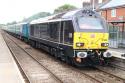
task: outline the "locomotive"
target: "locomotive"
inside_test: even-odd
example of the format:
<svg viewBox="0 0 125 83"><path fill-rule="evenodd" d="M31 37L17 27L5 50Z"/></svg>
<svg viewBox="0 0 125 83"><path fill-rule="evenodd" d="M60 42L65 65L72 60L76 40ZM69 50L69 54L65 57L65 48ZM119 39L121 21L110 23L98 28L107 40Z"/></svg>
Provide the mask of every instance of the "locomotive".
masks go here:
<svg viewBox="0 0 125 83"><path fill-rule="evenodd" d="M109 37L108 31L108 27L106 22L97 12L90 10L82 9L78 9L76 10L70 11L57 14L43 18L38 19L33 21L29 23L21 23L20 26L16 27L18 25L11 25L5 30L8 32L16 36L21 39L25 40L31 44L34 47L43 49L48 52L55 57L60 59L65 62L79 67L86 66L96 65L103 64L107 63L107 62L112 56L110 52L108 50L108 35ZM15 28L10 28L13 26Z"/></svg>

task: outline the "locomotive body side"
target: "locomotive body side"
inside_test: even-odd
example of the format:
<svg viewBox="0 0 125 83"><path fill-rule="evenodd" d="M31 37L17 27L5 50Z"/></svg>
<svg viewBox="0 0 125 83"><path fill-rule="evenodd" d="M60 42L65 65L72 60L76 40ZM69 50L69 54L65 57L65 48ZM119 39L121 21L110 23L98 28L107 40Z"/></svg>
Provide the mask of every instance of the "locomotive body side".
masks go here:
<svg viewBox="0 0 125 83"><path fill-rule="evenodd" d="M45 20L37 23L31 23L30 28L30 37L31 45L37 48L41 48L45 50L55 56L55 57L67 62L68 63L78 66L93 65L102 64L108 61L106 60L109 59L110 59L111 55L112 54L107 51L108 49L108 33L106 23L99 15L94 12L90 10L81 10L79 11L71 12L64 14L61 18L61 19L54 18L48 19L46 22Z"/></svg>

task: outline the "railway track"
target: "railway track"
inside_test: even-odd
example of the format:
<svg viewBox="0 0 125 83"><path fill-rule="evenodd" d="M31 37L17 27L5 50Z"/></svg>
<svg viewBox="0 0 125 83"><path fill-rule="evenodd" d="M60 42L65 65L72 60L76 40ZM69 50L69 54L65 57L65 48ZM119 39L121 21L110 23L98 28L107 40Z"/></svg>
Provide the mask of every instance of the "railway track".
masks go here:
<svg viewBox="0 0 125 83"><path fill-rule="evenodd" d="M122 79L125 80L125 61L121 59L116 58L114 57L108 65L104 67L100 66L94 68L96 68L102 71L110 74L117 77Z"/></svg>
<svg viewBox="0 0 125 83"><path fill-rule="evenodd" d="M110 74L118 77L119 78L123 78L121 79L125 80L125 61L122 59L114 58L109 64L108 66L104 67L95 67L98 69L102 71L106 72Z"/></svg>
<svg viewBox="0 0 125 83"><path fill-rule="evenodd" d="M111 63L110 61L110 66L113 66L114 67L125 71L125 60L124 59L114 58L113 59Z"/></svg>
<svg viewBox="0 0 125 83"><path fill-rule="evenodd" d="M55 75L45 67L41 64L38 62L33 58L30 56L29 58L29 54L21 48L13 41L8 37L6 39L5 35L4 37L7 43L9 48L11 51L11 52L15 58L18 62L22 69L25 73L25 74L28 79L29 83L40 83L42 79L42 82L51 83L49 82L59 83L63 83L62 80ZM35 68L32 67L34 66ZM8 38L10 39L7 39ZM27 63L29 64L26 64ZM29 68L30 67L32 68ZM37 71L39 72L36 72Z"/></svg>
<svg viewBox="0 0 125 83"><path fill-rule="evenodd" d="M110 62L109 66L120 69L121 70L125 71L125 64L123 62L122 65L117 63L113 63L115 62L111 63Z"/></svg>
<svg viewBox="0 0 125 83"><path fill-rule="evenodd" d="M124 62L125 64L125 60L124 59L116 58L114 56L113 60L119 62Z"/></svg>
<svg viewBox="0 0 125 83"><path fill-rule="evenodd" d="M99 67L95 67L100 70L115 76L117 76L117 77L122 79L125 80L125 61L123 60L117 59L113 59L112 62L110 62L108 66L102 67L97 66Z"/></svg>
<svg viewBox="0 0 125 83"><path fill-rule="evenodd" d="M100 67L102 66L98 67L100 66L96 66L95 68L105 73L109 74L109 76L113 76L120 79L124 80L125 83L125 71L122 71L124 70L114 68L114 66Z"/></svg>
<svg viewBox="0 0 125 83"><path fill-rule="evenodd" d="M95 82L101 83L104 82L113 83L111 82L116 83L124 83L125 81L125 80L116 76L114 76L103 71L97 70L93 70L95 71L88 69L90 70L86 69L77 69L68 65L58 61L52 58L51 59L50 57L48 61L44 60L41 60L41 58L47 58L49 57L47 56L45 57L45 54L44 57L40 55L42 55L44 55L40 53L39 51L32 48L26 45L24 44L26 43L20 43L20 45L17 44L15 40L17 40L16 38L9 37L12 41L13 39L13 43L14 41L16 45L26 52L27 52L28 56L29 55L36 60L38 60L36 61L40 64L45 64L43 65L47 67L47 69L49 69L51 71L55 72L54 73L57 72L57 71L55 71L55 68L58 68L58 71L62 70L60 71L65 71L67 74L70 74L70 72L75 72L76 75L78 75L79 73L80 77L83 76L87 78L91 79L92 83ZM68 81L60 76L61 75L56 74L57 76L63 79L63 82L70 82L72 81ZM51 64L49 63L53 63L56 65L52 66L48 66ZM60 63L61 65L61 67L65 67L66 68L59 69L60 67ZM69 77L69 75L66 76L70 79L72 77ZM22 41L18 40L18 42L18 43ZM37 51L33 53L33 50ZM57 61L55 62L50 62L52 61ZM81 79L77 80L80 82L79 80ZM67 69L67 73L66 71ZM81 82L83 82L82 80ZM72 70L74 71L71 71ZM58 72L59 73L61 72ZM62 72L63 73L65 72Z"/></svg>
<svg viewBox="0 0 125 83"><path fill-rule="evenodd" d="M8 44L8 41L11 42L11 45L15 44L15 46L14 47L15 49L11 49L10 45L8 45L11 51L12 50L12 52L13 52L13 50L16 50L16 49L20 48L21 50L20 50L21 53L21 50L27 54L28 56L30 56L34 61L37 61L37 63L38 63L44 67L44 69L47 69L47 71L48 71L52 73L52 75L56 75L52 73L48 68L46 68L44 65L41 64L38 60L32 57L27 51L18 45L15 41L13 41L13 39L10 38L10 37L6 36L7 38L4 39L6 40L7 44ZM86 80L81 79L82 80L81 83L83 82L83 83L89 82L89 83L100 83L101 82L93 78L84 75L84 76L82 75L82 78L84 77L84 79L86 79ZM65 80L64 79L62 80L59 79L56 81L58 83L61 82L62 83L62 82L66 82L66 83L72 83L73 81L67 81L66 77ZM27 73L25 73L27 77L28 78L30 83L34 83L34 82L32 78L30 78L30 76L29 77ZM25 58L25 57L18 57L16 56L16 58L19 61L20 61L19 58ZM24 72L26 72L25 69L23 68ZM19 62L21 66L22 63ZM54 77L59 78L57 76ZM77 79L75 83L77 83ZM48 83L53 82L51 81ZM81 77L81 76L78 76L78 77ZM72 79L69 77L69 79ZM8 38L9 40L6 39ZM36 79L35 77L34 79ZM37 81L39 83L39 81ZM12 53L15 54L15 53ZM22 56L22 55L19 55ZM18 46L16 47L16 46ZM37 83L35 82L35 83ZM5 36L4 36L5 37ZM12 43L13 42L13 43ZM18 51L19 51L19 50ZM19 53L18 54L19 54ZM26 56L26 55L25 55ZM29 60L28 60L29 61ZM29 65L28 65L29 66ZM75 73L76 73L76 72ZM62 73L63 74L63 73ZM39 78L39 77L38 77ZM55 83L55 82L54 83Z"/></svg>

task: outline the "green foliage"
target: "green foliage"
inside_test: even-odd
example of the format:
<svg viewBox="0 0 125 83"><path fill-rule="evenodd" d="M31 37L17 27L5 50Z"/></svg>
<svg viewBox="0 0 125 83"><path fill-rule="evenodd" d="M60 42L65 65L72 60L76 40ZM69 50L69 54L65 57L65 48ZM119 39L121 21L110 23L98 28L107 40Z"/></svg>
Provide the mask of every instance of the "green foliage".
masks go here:
<svg viewBox="0 0 125 83"><path fill-rule="evenodd" d="M67 4L66 4L62 6L61 6L54 10L54 13L58 13L67 11L75 9L77 9L75 6Z"/></svg>
<svg viewBox="0 0 125 83"><path fill-rule="evenodd" d="M14 21L13 22L7 23L7 25L16 24L18 22Z"/></svg>
<svg viewBox="0 0 125 83"><path fill-rule="evenodd" d="M24 22L31 22L33 20L37 19L51 15L49 12L42 12L38 13L34 15L32 15L32 16L28 18L24 18L23 21Z"/></svg>

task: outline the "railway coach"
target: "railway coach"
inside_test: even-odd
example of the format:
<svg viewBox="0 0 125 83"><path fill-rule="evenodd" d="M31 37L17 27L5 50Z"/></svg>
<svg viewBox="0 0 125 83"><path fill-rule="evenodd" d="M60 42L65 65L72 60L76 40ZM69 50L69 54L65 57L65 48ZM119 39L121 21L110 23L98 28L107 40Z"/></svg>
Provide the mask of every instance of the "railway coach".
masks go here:
<svg viewBox="0 0 125 83"><path fill-rule="evenodd" d="M12 35L27 42L28 42L29 38L28 40L29 36L29 23L18 23L16 24L8 25L6 29L4 29Z"/></svg>
<svg viewBox="0 0 125 83"><path fill-rule="evenodd" d="M112 53L108 52L108 34L107 25L105 20L101 18L101 16L95 12L91 10L78 9L76 10L67 12L54 15L44 18L32 21L30 24L29 33L29 41L31 45L37 48L41 48L45 50L53 55L57 58L61 58L60 59L76 66L81 66L102 64L106 63L109 58L110 60L111 54Z"/></svg>

